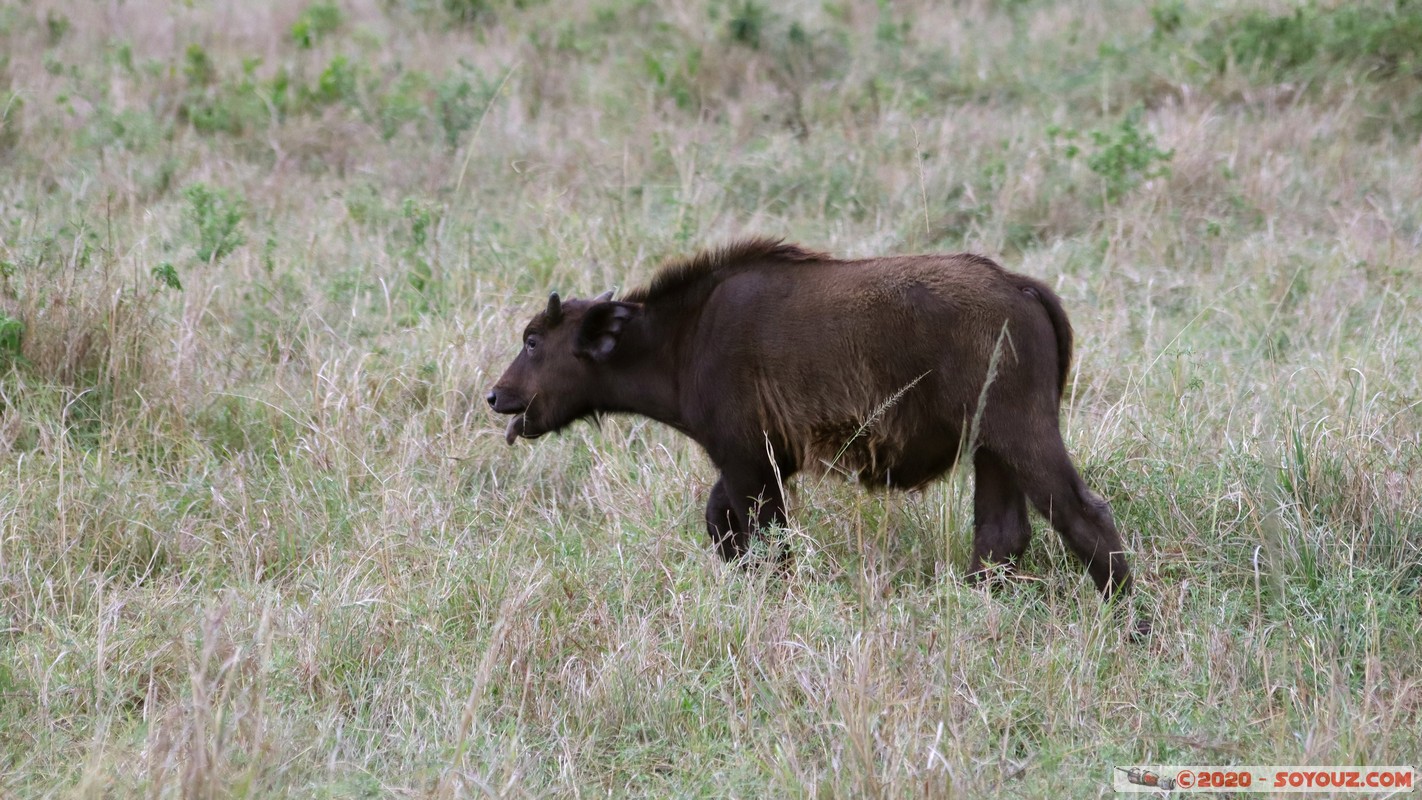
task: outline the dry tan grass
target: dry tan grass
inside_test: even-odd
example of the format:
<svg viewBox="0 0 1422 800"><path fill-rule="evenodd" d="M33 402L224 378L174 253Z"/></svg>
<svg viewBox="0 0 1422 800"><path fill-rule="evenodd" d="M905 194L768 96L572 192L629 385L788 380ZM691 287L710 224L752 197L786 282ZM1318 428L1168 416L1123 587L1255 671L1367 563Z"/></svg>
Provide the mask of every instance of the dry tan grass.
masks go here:
<svg viewBox="0 0 1422 800"><path fill-rule="evenodd" d="M558 7L491 0L475 23L454 24L441 2L339 3L339 24L302 49L290 33L309 6L127 2L115 6L49 1L1 8L0 313L24 326L23 348L0 362L0 796L56 796L1102 796L1116 763L1397 764L1422 751L1418 660L1422 390L1417 377L1422 146L1406 115L1422 89L1342 66L1278 78L1253 63L1206 70L1192 47L1216 22L1292 4L1223 3L1185 9L1181 32L1156 36L1152 7L1131 3L572 3ZM1130 645L1053 535L1039 536L1023 584L991 596L962 583L972 512L966 475L911 497L871 495L827 479L792 483L791 576L725 568L704 544L699 513L713 470L681 436L641 420L614 419L509 451L480 398L515 346L518 327L550 288L580 296L642 282L664 257L749 232L786 235L848 256L951 248L981 251L1054 284L1072 312L1080 347L1063 424L1090 482L1112 501L1142 577L1137 606L1157 620L1150 644ZM1138 129L1171 155L1168 174L1124 182L1118 197L1089 160L1139 105ZM194 256L203 235L187 190L199 183L241 199L240 244L206 264ZM241 115L236 133L207 130L192 118L204 108ZM277 113L276 78L285 72L293 93L333 91ZM215 72L205 85L187 77L195 45ZM170 263L183 288L164 288L152 271ZM746 9L761 9L756 47L744 29Z"/></svg>

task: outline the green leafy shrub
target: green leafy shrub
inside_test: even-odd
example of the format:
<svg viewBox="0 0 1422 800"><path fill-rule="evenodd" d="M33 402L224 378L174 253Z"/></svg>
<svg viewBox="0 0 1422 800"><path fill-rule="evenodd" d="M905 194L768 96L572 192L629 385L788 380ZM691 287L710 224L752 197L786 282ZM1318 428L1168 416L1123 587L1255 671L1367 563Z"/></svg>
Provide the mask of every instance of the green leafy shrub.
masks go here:
<svg viewBox="0 0 1422 800"><path fill-rule="evenodd" d="M452 20L462 23L471 23L485 20L493 16L493 9L489 0L443 0L442 6L444 10Z"/></svg>
<svg viewBox="0 0 1422 800"><path fill-rule="evenodd" d="M409 265L408 283L418 297L416 308L423 313L429 312L434 306L440 288L431 259L427 255L430 237L439 220L439 210L427 203L406 197L402 205L402 215L410 225L408 242L402 254Z"/></svg>
<svg viewBox="0 0 1422 800"><path fill-rule="evenodd" d="M1128 192L1144 181L1169 174L1168 162L1173 158L1174 151L1161 150L1153 136L1139 127L1142 111L1138 106L1123 117L1117 125L1111 128L1094 130L1087 133L1090 144L1086 157L1087 167L1102 180L1104 200L1108 203L1117 202ZM1085 152L1078 143L1080 132L1053 125L1047 128L1048 138L1066 160L1070 160Z"/></svg>
<svg viewBox="0 0 1422 800"><path fill-rule="evenodd" d="M57 45L65 36L71 28L71 22L67 16L62 13L51 10L46 13L45 21L47 42L51 46Z"/></svg>
<svg viewBox="0 0 1422 800"><path fill-rule="evenodd" d="M703 52L698 46L663 50L648 50L644 55L643 63L648 76L656 87L667 95L683 110L692 110L698 101L697 80L702 64Z"/></svg>
<svg viewBox="0 0 1422 800"><path fill-rule="evenodd" d="M467 68L465 75L456 74L448 76L436 85L435 90L438 120L447 146L452 150L457 147L464 133L472 127L493 96L497 87L482 79L472 68Z"/></svg>
<svg viewBox="0 0 1422 800"><path fill-rule="evenodd" d="M1277 80L1299 77L1321 67L1342 65L1359 68L1378 77L1401 75L1417 78L1422 64L1422 4L1407 2L1390 9L1349 3L1331 9L1310 5L1281 16L1255 11L1217 23L1198 48L1205 61L1221 72L1231 61Z"/></svg>
<svg viewBox="0 0 1422 800"><path fill-rule="evenodd" d="M912 28L912 24L908 16L896 20L890 3L886 0L878 0L877 5L878 14L875 26L875 38L882 45L892 47L900 47L906 43Z"/></svg>
<svg viewBox="0 0 1422 800"><path fill-rule="evenodd" d="M195 43L189 45L185 52L183 72L189 87L201 87L209 85L215 81L217 76L217 71L211 59L201 45Z"/></svg>
<svg viewBox="0 0 1422 800"><path fill-rule="evenodd" d="M152 276L159 285L165 288L176 290L182 290L182 285L179 276L175 268L170 262L164 261L154 267L151 271Z"/></svg>
<svg viewBox="0 0 1422 800"><path fill-rule="evenodd" d="M542 4L544 0L386 0L383 4L388 10L402 9L423 17L431 24L443 27L451 24L472 26L490 24L510 10L520 10Z"/></svg>
<svg viewBox="0 0 1422 800"><path fill-rule="evenodd" d="M390 88L379 95L375 103L377 122L383 139L389 141L406 125L422 118L429 103L430 79L425 73L418 71L403 72Z"/></svg>
<svg viewBox="0 0 1422 800"><path fill-rule="evenodd" d="M136 153L149 152L161 142L171 137L171 127L169 123L160 120L145 108L127 108L117 112L105 104L97 107L87 128L81 135L81 140L89 147L120 147Z"/></svg>
<svg viewBox="0 0 1422 800"><path fill-rule="evenodd" d="M8 369L20 359L25 328L22 321L0 311L0 370Z"/></svg>
<svg viewBox="0 0 1422 800"><path fill-rule="evenodd" d="M272 106L265 97L276 93L256 77L256 71L262 60L255 57L244 59L240 77L235 80L222 80L219 71L202 49L195 45L189 48L184 71L190 84L179 109L179 116L193 125L194 129L203 134L225 133L231 135L241 135L269 123Z"/></svg>
<svg viewBox="0 0 1422 800"><path fill-rule="evenodd" d="M310 104L318 106L329 105L339 102L356 103L359 66L343 55L336 55L318 77L315 85L306 91L305 98Z"/></svg>
<svg viewBox="0 0 1422 800"><path fill-rule="evenodd" d="M772 14L758 0L742 0L732 11L726 23L727 34L731 40L755 49L760 47L762 34Z"/></svg>
<svg viewBox="0 0 1422 800"><path fill-rule="evenodd" d="M1160 150L1153 136L1138 127L1141 110L1137 108L1125 116L1114 129L1092 131L1090 136L1096 151L1087 157L1088 167L1104 181L1106 199L1112 203L1143 181L1169 174L1168 162L1173 158L1173 151Z"/></svg>
<svg viewBox="0 0 1422 800"><path fill-rule="evenodd" d="M196 256L200 261L212 263L220 261L246 240L239 230L244 213L244 203L238 198L233 198L228 192L198 183L188 187L183 193L190 203L188 215L197 232Z"/></svg>
<svg viewBox="0 0 1422 800"><path fill-rule="evenodd" d="M1150 10L1153 26L1152 35L1157 38L1172 35L1181 29L1185 16L1185 7L1182 0L1164 0L1153 5Z"/></svg>
<svg viewBox="0 0 1422 800"><path fill-rule="evenodd" d="M0 154L14 149L19 141L19 132L21 113L24 107L24 102L18 94L10 91L0 91Z"/></svg>
<svg viewBox="0 0 1422 800"><path fill-rule="evenodd" d="M333 2L317 2L305 8L291 28L291 38L301 49L309 49L319 40L339 29L344 20L340 8Z"/></svg>

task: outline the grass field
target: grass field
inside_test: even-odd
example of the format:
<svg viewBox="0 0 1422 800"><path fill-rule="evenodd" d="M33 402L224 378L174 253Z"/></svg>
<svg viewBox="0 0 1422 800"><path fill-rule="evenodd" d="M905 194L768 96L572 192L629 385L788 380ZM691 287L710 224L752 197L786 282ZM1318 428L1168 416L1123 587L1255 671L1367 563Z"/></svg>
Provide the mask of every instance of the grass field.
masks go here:
<svg viewBox="0 0 1422 800"><path fill-rule="evenodd" d="M360 0L312 4L16 1L0 5L0 797L1083 797L1107 795L1114 764L1416 764L1422 751L1422 178L1422 2L1067 2ZM971 249L1049 282L1071 311L1079 343L1062 425L1087 482L1111 501L1138 572L1137 610L1154 616L1155 637L1135 645L1040 519L1023 582L991 595L963 581L971 534L970 474L908 497L812 478L797 482L789 535L798 557L789 577L723 566L706 541L701 515L714 469L686 439L653 423L624 417L509 449L482 399L550 288L579 297L644 281L662 260L750 233L779 235L846 256Z"/></svg>

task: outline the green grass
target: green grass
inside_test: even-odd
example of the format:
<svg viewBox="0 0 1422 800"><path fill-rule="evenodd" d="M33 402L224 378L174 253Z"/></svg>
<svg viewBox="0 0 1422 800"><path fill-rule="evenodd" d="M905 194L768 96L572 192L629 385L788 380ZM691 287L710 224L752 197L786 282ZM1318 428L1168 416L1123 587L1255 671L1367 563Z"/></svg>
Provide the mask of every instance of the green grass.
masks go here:
<svg viewBox="0 0 1422 800"><path fill-rule="evenodd" d="M1114 764L1405 764L1422 752L1422 436L1421 184L1416 179L1422 100L1416 2L994 4L686 2L492 0L261 4L249 11L131 0L115 15L78 3L0 7L0 628L0 794L5 797L768 796L1078 797L1107 795ZM1047 280L1066 300L1080 344L1062 423L1087 480L1111 501L1139 574L1138 609L1156 620L1153 640L1133 645L1052 533L1039 530L1022 583L990 595L963 582L971 534L971 475L959 475L916 496L876 495L831 480L797 479L786 538L798 556L788 577L724 567L713 556L700 519L713 468L683 437L644 420L616 419L510 449L481 401L549 289L579 297L644 281L662 259L750 232L782 235L847 256L970 249Z"/></svg>

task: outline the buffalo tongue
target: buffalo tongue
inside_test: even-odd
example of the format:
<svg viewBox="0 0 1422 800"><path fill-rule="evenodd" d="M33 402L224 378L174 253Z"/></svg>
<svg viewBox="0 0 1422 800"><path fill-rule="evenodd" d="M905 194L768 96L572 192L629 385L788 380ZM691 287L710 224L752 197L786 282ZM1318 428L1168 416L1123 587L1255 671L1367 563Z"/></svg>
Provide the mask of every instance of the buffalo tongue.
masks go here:
<svg viewBox="0 0 1422 800"><path fill-rule="evenodd" d="M508 445L512 446L517 438L523 433L524 425L524 417L521 413L512 417L507 425L505 438Z"/></svg>

